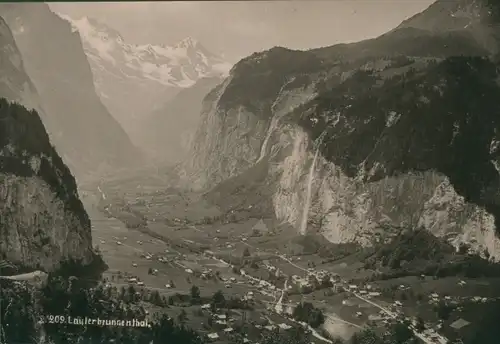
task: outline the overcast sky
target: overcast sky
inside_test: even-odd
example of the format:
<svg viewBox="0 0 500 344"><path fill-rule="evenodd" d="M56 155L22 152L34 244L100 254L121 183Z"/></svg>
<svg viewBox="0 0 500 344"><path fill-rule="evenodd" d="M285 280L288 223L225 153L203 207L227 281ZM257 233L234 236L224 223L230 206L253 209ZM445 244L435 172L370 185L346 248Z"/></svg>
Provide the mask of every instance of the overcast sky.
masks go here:
<svg viewBox="0 0 500 344"><path fill-rule="evenodd" d="M327 0L321 1L311 0L292 1L157 2L75 3L50 3L51 10L77 18L84 16L92 17L119 31L126 40L132 43L172 44L188 36L198 39L206 48L217 53L222 53L233 62L256 51L268 49L274 46L283 46L294 49L305 49L331 45L338 43L356 41L377 36L395 27L403 20L427 8L435 0Z"/></svg>

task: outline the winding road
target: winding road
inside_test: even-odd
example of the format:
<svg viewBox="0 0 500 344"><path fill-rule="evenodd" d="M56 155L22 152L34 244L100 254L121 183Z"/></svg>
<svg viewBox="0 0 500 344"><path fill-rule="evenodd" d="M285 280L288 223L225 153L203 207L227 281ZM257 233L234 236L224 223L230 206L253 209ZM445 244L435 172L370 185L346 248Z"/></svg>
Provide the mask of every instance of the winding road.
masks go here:
<svg viewBox="0 0 500 344"><path fill-rule="evenodd" d="M395 313L377 303L362 296L354 292L353 295L359 299L379 309L394 319L397 319L398 314ZM286 281L284 289L277 289L278 292L281 291L281 295L279 300L273 302L263 301L267 303L275 304L273 311L281 316L283 309L283 304L282 302L288 281ZM414 335L425 343L428 344L436 344L433 340L411 328L410 329L414 334ZM359 329L364 329L361 326L339 318L332 315L328 315L328 319L335 321L341 322ZM289 259L282 255L276 254L275 256L285 261L292 266L307 273L308 270L296 264ZM333 342L323 337L312 328L308 326L313 336L327 343L331 343ZM449 343L448 339L443 336L436 333L436 338L439 342L439 344L445 344ZM164 291L171 293L175 293L176 291L169 289L148 287L144 286L145 289ZM241 243L257 251L261 251L259 248L240 240ZM101 194L102 199L106 199L106 196L100 187L96 187ZM248 275L244 276L255 281L260 281L259 279ZM115 285L122 286L127 286L130 284L124 283L112 283ZM140 252L144 252L144 251L128 245L124 245ZM226 264L231 268L231 264L220 259L216 259ZM194 230L201 231L194 226L191 226ZM297 321L291 320L294 322L299 323Z"/></svg>
<svg viewBox="0 0 500 344"><path fill-rule="evenodd" d="M388 309L354 292L353 291L353 295L365 302L368 303L381 310L392 318L397 320L397 314L396 314ZM409 328L417 338L418 338L427 344L436 344L435 341L434 341L421 333L410 327ZM436 337L440 344L445 344L449 343L449 340L445 337L436 333Z"/></svg>

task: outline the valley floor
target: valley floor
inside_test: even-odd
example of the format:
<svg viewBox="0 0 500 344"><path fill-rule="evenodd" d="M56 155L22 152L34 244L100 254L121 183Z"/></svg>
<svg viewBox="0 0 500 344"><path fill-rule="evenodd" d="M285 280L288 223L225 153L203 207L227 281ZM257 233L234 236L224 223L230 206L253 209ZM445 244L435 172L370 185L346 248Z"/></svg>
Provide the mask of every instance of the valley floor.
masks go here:
<svg viewBox="0 0 500 344"><path fill-rule="evenodd" d="M293 229L280 227L270 219L251 217L234 222L209 220L220 216L215 207L209 205L198 195L183 193L178 190L161 191L161 185L147 185L147 191L129 181L129 183L102 186L87 190L84 202L92 220L94 245L98 247L109 267L105 275L110 284L119 287L133 285L138 288L158 292L161 296L172 297L181 294L188 294L193 286L199 287L202 299L208 304L214 294L221 289L226 299L239 299L252 306L247 309L233 309L221 314L201 305L174 304L166 308L149 305L150 313L165 312L172 317L187 312L186 324L202 333L217 337L217 342L226 343L231 342L236 322L252 326L245 328L247 342L257 342L262 330L271 331L276 328L286 331L293 327L304 327L317 342L330 343L332 337L350 338L354 333L368 326L383 330L391 323L404 322L423 343L448 343L442 332L459 337L461 329L450 320L461 320L460 309L464 303L484 303L497 297L500 279L465 280L451 277L439 279L421 276L412 276L386 280L370 280L373 272L365 270L359 253L331 260L305 251ZM320 328L314 329L293 319L291 315L297 303L309 302L325 313L325 322ZM458 310L451 318L441 319L436 315L436 307L443 303L451 304ZM144 218L146 224L138 225L127 216ZM472 323L473 319L462 319L463 326Z"/></svg>

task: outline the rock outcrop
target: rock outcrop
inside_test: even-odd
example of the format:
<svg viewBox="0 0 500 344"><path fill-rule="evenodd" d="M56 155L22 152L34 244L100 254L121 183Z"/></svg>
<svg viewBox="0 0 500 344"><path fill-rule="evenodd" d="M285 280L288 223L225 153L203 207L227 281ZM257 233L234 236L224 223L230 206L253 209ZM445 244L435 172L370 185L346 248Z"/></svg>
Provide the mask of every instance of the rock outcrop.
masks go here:
<svg viewBox="0 0 500 344"><path fill-rule="evenodd" d="M44 126L37 112L22 105L12 103L5 98L23 103L37 98L36 91L23 68L23 61L8 27L0 16L0 66L2 74L0 83L0 260L6 260L23 270L31 270L40 269L48 272L58 269L63 262L73 261L87 266L100 260L92 249L90 220L78 196L75 180L70 171L51 144Z"/></svg>
<svg viewBox="0 0 500 344"><path fill-rule="evenodd" d="M273 204L261 210L281 221L291 224L299 231L319 231L329 240L335 242L355 241L368 245L381 236L391 236L404 229L423 227L454 242L468 241L481 251L488 249L493 256L500 257L500 244L494 233L500 219L498 156L499 108L497 103L499 67L494 57L497 53L497 32L486 4L470 0L450 3L441 1L379 38L303 52L277 48L245 58L234 66L229 77L205 98L201 124L192 146L191 158L185 162L182 172L197 190L203 190L224 209L234 211L258 204ZM452 26L423 29L424 23L439 23L458 14L474 16L474 25ZM251 188L252 196L247 185L262 185Z"/></svg>
<svg viewBox="0 0 500 344"><path fill-rule="evenodd" d="M32 81L38 93L43 111L42 119L56 148L78 179L83 181L90 176L109 171L116 172L117 168L134 166L140 163L141 154L118 123L110 114L97 95L94 87L92 73L77 32L73 32L69 23L50 11L48 5L43 3L17 4L0 4L0 13L12 31L15 40L24 64L25 71Z"/></svg>

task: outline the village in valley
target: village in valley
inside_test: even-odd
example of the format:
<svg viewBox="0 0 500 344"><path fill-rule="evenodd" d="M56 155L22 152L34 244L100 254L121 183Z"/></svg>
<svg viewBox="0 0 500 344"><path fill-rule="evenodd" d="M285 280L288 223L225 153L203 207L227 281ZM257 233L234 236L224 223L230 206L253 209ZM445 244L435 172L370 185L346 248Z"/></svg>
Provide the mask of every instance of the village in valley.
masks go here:
<svg viewBox="0 0 500 344"><path fill-rule="evenodd" d="M385 280L370 279L363 270L363 263L347 254L335 259L326 260L318 255L301 252L288 231L272 228L272 221L261 218L248 218L240 221L213 224L206 221L188 222L180 216L171 218L168 226L157 218L148 219L148 227L129 228L120 216L107 216L101 211L95 211L93 223L93 234L96 246L111 267L105 274L106 286L122 296L125 289L136 294L136 298L147 310L149 316L160 313L165 313L201 333L210 341L218 343L240 342L258 344L262 331L286 332L299 328L306 332L314 343L333 343L334 337L347 338L368 326L382 331L396 323L402 324L425 343L445 344L451 341L444 334L458 334L475 320L461 315L463 305L486 303L496 298L496 281L486 283L455 277L438 279L434 276L419 275ZM134 208L143 212L147 209L157 215L152 205Z"/></svg>

